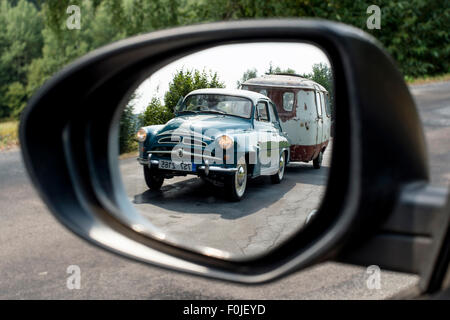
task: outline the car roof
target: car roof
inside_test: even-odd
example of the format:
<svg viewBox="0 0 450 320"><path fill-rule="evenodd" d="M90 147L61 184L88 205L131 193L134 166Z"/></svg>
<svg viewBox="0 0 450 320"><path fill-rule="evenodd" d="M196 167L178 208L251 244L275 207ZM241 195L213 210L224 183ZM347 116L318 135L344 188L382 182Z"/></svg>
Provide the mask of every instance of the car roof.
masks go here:
<svg viewBox="0 0 450 320"><path fill-rule="evenodd" d="M321 85L316 82L294 74L267 74L260 77L253 78L246 81L241 85L261 86L268 87L276 87L295 88L310 89L314 89L327 92L327 90Z"/></svg>
<svg viewBox="0 0 450 320"><path fill-rule="evenodd" d="M191 95L198 94L213 94L226 95L242 97L250 99L256 105L259 99L263 99L271 101L268 97L262 94L256 92L245 90L237 89L215 88L209 88L205 89L198 89L190 92L186 97Z"/></svg>

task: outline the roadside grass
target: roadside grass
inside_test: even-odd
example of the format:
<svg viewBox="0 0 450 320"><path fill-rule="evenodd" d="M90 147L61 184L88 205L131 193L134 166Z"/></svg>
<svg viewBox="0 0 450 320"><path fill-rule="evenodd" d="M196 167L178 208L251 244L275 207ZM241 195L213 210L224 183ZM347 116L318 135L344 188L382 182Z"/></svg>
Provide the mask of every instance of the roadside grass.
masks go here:
<svg viewBox="0 0 450 320"><path fill-rule="evenodd" d="M132 150L121 154L120 154L119 158L120 160L125 159L131 158L133 157L137 157L139 153L138 148L138 143L135 141L133 141L129 147L129 150Z"/></svg>
<svg viewBox="0 0 450 320"><path fill-rule="evenodd" d="M132 152L122 153L119 157L120 161L121 160L130 158L135 157L139 156L138 155L138 151L130 151Z"/></svg>
<svg viewBox="0 0 450 320"><path fill-rule="evenodd" d="M450 81L450 72L446 74L435 76L425 76L423 77L413 78L406 76L405 79L408 85L417 85L431 83L437 82Z"/></svg>
<svg viewBox="0 0 450 320"><path fill-rule="evenodd" d="M17 120L7 120L5 121L0 121L0 151L7 150L19 145L18 132L18 127L19 121Z"/></svg>

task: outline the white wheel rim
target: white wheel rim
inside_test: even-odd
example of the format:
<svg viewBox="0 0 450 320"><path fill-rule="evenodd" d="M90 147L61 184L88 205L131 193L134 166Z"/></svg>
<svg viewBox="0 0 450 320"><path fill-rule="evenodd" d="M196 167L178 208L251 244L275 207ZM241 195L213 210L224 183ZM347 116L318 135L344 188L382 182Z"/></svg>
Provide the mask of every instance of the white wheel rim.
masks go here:
<svg viewBox="0 0 450 320"><path fill-rule="evenodd" d="M246 163L244 158L242 158L238 161L237 170L235 174L235 187L236 193L240 198L244 193L246 188L247 178L247 170Z"/></svg>
<svg viewBox="0 0 450 320"><path fill-rule="evenodd" d="M284 157L284 153L282 153L280 157L279 164L278 176L280 180L282 179L284 175L285 165Z"/></svg>

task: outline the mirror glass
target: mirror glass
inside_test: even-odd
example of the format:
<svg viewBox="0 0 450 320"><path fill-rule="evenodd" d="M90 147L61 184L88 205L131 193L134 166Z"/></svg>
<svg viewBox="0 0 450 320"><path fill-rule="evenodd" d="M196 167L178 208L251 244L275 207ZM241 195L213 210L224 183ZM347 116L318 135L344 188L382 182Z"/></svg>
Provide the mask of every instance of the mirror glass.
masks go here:
<svg viewBox="0 0 450 320"><path fill-rule="evenodd" d="M119 163L124 189L133 208L159 230L159 238L176 245L217 257L236 260L251 258L268 252L310 223L318 209L325 191L330 167L334 118L331 65L325 53L318 47L308 43L292 43L269 42L222 45L191 54L165 66L143 82L132 95L120 118Z"/></svg>

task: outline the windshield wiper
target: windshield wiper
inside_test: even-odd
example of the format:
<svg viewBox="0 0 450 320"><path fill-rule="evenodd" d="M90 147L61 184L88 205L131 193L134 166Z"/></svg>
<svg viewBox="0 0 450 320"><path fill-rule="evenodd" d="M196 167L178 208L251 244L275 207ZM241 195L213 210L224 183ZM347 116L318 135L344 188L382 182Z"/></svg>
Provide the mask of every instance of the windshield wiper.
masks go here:
<svg viewBox="0 0 450 320"><path fill-rule="evenodd" d="M223 111L215 110L205 110L200 112L211 113L215 113L220 114L227 115L229 114Z"/></svg>
<svg viewBox="0 0 450 320"><path fill-rule="evenodd" d="M199 111L197 110L183 110L181 111L177 112L179 113L199 113Z"/></svg>

